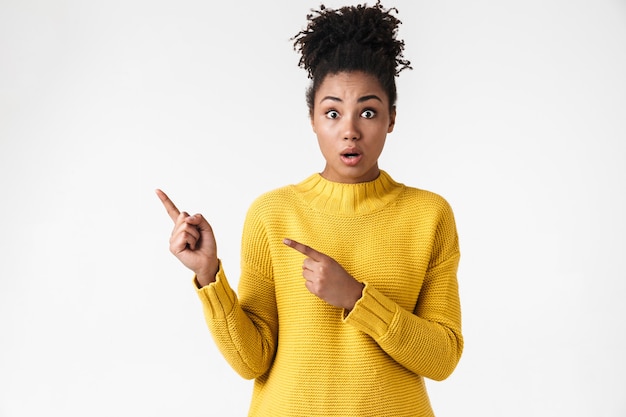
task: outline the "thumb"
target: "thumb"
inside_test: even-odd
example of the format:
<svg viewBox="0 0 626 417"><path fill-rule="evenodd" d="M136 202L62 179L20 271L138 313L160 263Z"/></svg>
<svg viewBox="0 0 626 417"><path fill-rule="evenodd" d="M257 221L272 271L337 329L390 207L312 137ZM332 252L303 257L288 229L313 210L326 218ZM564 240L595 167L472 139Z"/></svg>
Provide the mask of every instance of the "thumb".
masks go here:
<svg viewBox="0 0 626 417"><path fill-rule="evenodd" d="M207 220L201 213L197 213L192 216L185 218L185 222L194 226L201 232L199 233L206 232L213 233L213 229Z"/></svg>
<svg viewBox="0 0 626 417"><path fill-rule="evenodd" d="M188 216L185 220L187 223L195 226L201 231L210 231L212 230L210 225L206 219L200 214L195 214L191 216Z"/></svg>

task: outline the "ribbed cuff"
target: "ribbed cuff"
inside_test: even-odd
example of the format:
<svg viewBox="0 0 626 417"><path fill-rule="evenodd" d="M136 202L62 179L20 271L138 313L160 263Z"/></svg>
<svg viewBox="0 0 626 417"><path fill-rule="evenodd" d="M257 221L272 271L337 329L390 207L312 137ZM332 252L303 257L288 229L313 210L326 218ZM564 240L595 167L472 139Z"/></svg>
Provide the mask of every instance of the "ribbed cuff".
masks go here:
<svg viewBox="0 0 626 417"><path fill-rule="evenodd" d="M220 319L224 318L231 312L236 301L236 297L235 293L231 288L227 280L220 261L218 272L216 275L216 281L204 287L199 288L195 275L193 281L198 295L203 306L206 316L213 319Z"/></svg>
<svg viewBox="0 0 626 417"><path fill-rule="evenodd" d="M377 339L386 334L393 319L397 308L396 303L366 283L362 296L357 302L351 312L345 317L344 322L351 325L357 329L362 331Z"/></svg>

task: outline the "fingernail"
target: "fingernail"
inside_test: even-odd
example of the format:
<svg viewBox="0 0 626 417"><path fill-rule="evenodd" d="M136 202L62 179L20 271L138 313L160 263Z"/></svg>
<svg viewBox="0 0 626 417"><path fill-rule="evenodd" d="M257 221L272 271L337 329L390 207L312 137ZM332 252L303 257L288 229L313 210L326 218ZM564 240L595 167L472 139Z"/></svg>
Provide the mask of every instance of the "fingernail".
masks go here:
<svg viewBox="0 0 626 417"><path fill-rule="evenodd" d="M284 238L283 241L284 244L289 245L290 245L292 241L290 239Z"/></svg>

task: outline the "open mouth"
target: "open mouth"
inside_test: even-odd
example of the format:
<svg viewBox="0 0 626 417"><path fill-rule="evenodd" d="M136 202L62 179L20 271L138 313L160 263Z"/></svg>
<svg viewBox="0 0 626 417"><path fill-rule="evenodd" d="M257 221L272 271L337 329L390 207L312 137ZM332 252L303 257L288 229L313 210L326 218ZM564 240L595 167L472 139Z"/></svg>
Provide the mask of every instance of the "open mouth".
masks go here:
<svg viewBox="0 0 626 417"><path fill-rule="evenodd" d="M358 165L363 155L357 152L347 152L341 154L341 161L348 166L354 166Z"/></svg>

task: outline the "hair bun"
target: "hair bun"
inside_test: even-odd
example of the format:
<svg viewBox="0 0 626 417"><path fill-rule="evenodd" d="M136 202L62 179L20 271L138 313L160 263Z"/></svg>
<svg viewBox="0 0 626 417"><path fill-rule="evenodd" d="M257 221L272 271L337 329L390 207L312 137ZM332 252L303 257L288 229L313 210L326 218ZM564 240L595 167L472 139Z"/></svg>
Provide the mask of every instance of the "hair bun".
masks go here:
<svg viewBox="0 0 626 417"><path fill-rule="evenodd" d="M410 62L403 58L404 41L396 39L398 28L401 23L392 13L398 13L397 8L384 9L379 0L374 6L360 5L343 7L336 10L321 5L319 10L311 10L312 14L307 14L308 26L294 37L294 49L302 54L298 65L307 71L310 78L312 78L320 62L327 60L341 50L347 48L351 50L357 49L363 51L389 63L392 67L395 75L399 74L403 69L410 68Z"/></svg>

